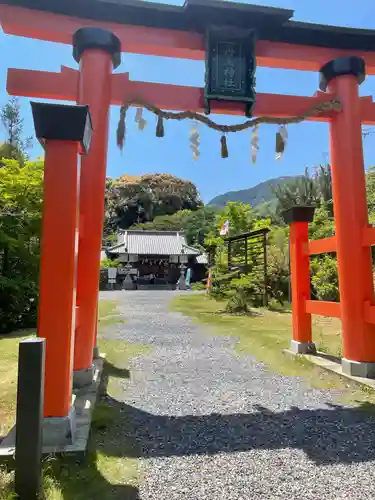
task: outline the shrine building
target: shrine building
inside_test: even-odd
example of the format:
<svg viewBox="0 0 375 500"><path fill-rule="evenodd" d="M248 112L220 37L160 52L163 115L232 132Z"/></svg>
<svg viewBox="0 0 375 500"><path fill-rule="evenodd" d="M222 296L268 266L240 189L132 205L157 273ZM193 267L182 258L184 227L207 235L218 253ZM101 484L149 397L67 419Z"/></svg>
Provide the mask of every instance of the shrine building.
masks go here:
<svg viewBox="0 0 375 500"><path fill-rule="evenodd" d="M147 286L174 288L181 274L181 267L190 268L192 272L193 281L198 281L205 277L207 260L206 256L201 250L188 246L184 233L179 231L156 231L126 230L118 233L116 245L105 250L107 257L119 261L124 264L119 270L117 283L121 286L122 279L130 272L135 275L138 287Z"/></svg>

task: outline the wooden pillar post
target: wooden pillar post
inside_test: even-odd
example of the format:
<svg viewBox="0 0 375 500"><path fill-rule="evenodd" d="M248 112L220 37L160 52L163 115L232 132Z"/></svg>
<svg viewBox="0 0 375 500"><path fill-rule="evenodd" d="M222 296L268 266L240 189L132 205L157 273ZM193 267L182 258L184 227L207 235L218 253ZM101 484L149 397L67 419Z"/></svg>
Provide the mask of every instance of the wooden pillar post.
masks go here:
<svg viewBox="0 0 375 500"><path fill-rule="evenodd" d="M342 111L333 116L330 127L332 176L338 267L344 358L342 362L343 371L356 376L375 377L375 325L367 324L365 320L364 307L366 301L373 302L373 290L371 256L370 248L363 246L362 239L363 230L368 226L368 217L366 197L359 95L359 85L365 78L365 63L360 57L347 57L334 60L326 64L321 70L321 90L326 90L328 86L330 92L341 99Z"/></svg>
<svg viewBox="0 0 375 500"><path fill-rule="evenodd" d="M72 388L72 370L76 304L76 269L78 246L78 216L79 182L78 154L80 147L86 149L89 142L85 134L89 134L90 122L87 106L69 106L39 103L32 103L33 117L37 136L45 148L44 185L44 197L42 231L38 331L38 336L46 339L44 418L48 420L60 419L61 426L55 421L43 429L43 439L45 444L57 444L67 438L70 431L68 419L71 410ZM63 435L57 436L60 428Z"/></svg>
<svg viewBox="0 0 375 500"><path fill-rule="evenodd" d="M310 300L310 269L309 256L307 252L308 240L308 223L312 221L314 213L314 207L310 207L296 206L284 212L283 215L286 222L290 224L290 239L289 243L290 255L291 288L292 300L292 312L293 334L291 345L291 350L297 354L315 353L316 349L312 339L312 325L311 314L306 312L306 300Z"/></svg>
<svg viewBox="0 0 375 500"><path fill-rule="evenodd" d="M93 128L90 152L82 162L80 197L80 211L84 226L84 233L79 242L77 296L77 300L80 310L80 323L75 335L74 376L74 384L79 387L90 383L92 379L92 373L93 351L95 344L97 316L97 305L99 288L100 256L102 241L108 136L109 116L111 97L112 70L120 64L120 41L109 31L99 28L82 28L73 35L74 58L80 63L80 71L78 95L78 103L90 106Z"/></svg>
<svg viewBox="0 0 375 500"><path fill-rule="evenodd" d="M228 270L230 270L232 266L232 245L231 240L228 240L227 250L228 254L228 259L227 257L228 265Z"/></svg>
<svg viewBox="0 0 375 500"><path fill-rule="evenodd" d="M268 308L268 261L267 256L268 258L267 251L268 241L267 232L263 232L263 266L264 288L264 306Z"/></svg>

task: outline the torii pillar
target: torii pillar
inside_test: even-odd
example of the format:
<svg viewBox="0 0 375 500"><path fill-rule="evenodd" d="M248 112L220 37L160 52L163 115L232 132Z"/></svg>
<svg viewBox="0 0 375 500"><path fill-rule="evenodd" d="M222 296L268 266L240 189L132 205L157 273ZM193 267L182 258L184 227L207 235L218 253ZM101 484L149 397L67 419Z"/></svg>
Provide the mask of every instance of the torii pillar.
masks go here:
<svg viewBox="0 0 375 500"><path fill-rule="evenodd" d="M345 373L355 376L375 378L375 325L366 319L365 303L373 304L374 297L371 251L370 246L364 244L363 235L369 226L366 196L364 161L363 156L361 106L359 94L359 86L365 79L365 63L363 59L353 56L336 59L326 64L320 71L320 88L340 97L343 111L332 117L330 126L331 148L332 181L337 249L343 347L344 355L342 362L342 368Z"/></svg>
<svg viewBox="0 0 375 500"><path fill-rule="evenodd" d="M33 102L32 107L36 135L45 147L44 190L44 199L42 229L38 329L38 336L46 339L45 382L43 433L43 443L48 446L72 444L75 438L75 409L72 405L72 383L73 349L76 315L76 274L78 243L78 225L79 181L80 173L77 158L78 152L86 154L90 147L91 124L88 106L78 106L38 103Z"/></svg>
<svg viewBox="0 0 375 500"><path fill-rule="evenodd" d="M77 285L78 324L75 335L73 384L77 387L91 383L93 374L93 351L96 341L97 305L99 289L100 260L104 215L106 169L108 142L109 114L111 99L112 71L121 63L121 45L119 39L111 32L102 28L89 27L80 29L73 35L73 56L80 65L77 103L90 106L93 129L90 151L86 158L82 158L80 188L80 230Z"/></svg>

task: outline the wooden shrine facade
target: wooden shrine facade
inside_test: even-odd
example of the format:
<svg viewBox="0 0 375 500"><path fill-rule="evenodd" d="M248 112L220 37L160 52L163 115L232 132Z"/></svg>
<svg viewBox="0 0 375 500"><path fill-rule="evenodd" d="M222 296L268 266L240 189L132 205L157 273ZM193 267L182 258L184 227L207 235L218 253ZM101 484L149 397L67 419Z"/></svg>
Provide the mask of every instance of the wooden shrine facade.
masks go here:
<svg viewBox="0 0 375 500"><path fill-rule="evenodd" d="M106 249L106 254L110 259L114 259L123 263L118 271L117 284L119 288L123 288L124 282L127 274L132 274L135 290L147 286L152 288L161 287L167 287L175 289L182 270L190 268L192 276L192 282L199 281L205 277L207 260L205 255L199 250L188 245L184 233L177 231L157 231L125 230L118 233L118 243Z"/></svg>

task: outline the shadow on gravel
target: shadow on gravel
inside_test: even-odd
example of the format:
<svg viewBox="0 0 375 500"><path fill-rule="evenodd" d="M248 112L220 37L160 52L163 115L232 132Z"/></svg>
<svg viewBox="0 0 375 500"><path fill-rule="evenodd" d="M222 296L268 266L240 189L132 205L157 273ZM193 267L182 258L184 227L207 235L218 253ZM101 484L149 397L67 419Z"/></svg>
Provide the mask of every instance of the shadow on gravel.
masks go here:
<svg viewBox="0 0 375 500"><path fill-rule="evenodd" d="M117 446L110 449L104 446L104 453L114 456L158 457L179 456L198 454L212 455L225 452L230 453L258 449L275 449L290 448L303 450L310 459L319 464L364 462L375 459L375 405L367 404L353 408L331 405L324 409L300 409L295 407L283 412L274 412L260 406L254 407L254 413L244 414L215 414L196 416L156 416L119 402L111 398L107 398L107 403L117 409L118 420L115 424L119 432L137 442L131 449L136 455L126 455L126 451Z"/></svg>
<svg viewBox="0 0 375 500"><path fill-rule="evenodd" d="M61 489L63 500L140 500L138 486L128 483L128 477L122 475L124 470L119 466L118 471L112 462L106 466L106 478L98 468L98 461L105 465L106 459L112 456L125 458L134 457L138 454L135 441L128 423L122 420L121 404L111 404L112 399L107 396L107 389L109 377L124 379L130 378L130 370L118 368L104 359L104 368L100 388L100 396L95 409L91 431L91 435L87 452L84 456L73 454L51 459L48 469L47 475L51 476ZM109 470L112 464L114 470ZM121 427L117 424L121 420ZM109 405L105 404L108 399Z"/></svg>

